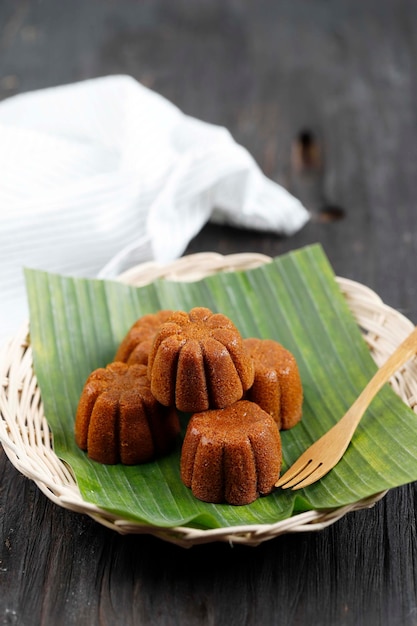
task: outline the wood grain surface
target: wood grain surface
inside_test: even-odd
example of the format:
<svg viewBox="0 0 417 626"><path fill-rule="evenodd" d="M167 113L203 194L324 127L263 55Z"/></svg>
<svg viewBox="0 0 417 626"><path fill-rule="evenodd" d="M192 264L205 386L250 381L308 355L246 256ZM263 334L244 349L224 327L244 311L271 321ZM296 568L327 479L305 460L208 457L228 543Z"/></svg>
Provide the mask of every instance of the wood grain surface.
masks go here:
<svg viewBox="0 0 417 626"><path fill-rule="evenodd" d="M187 252L210 250L222 252L255 251L274 256L309 243L321 242L337 274L362 282L377 291L384 301L417 323L417 104L417 5L411 0L333 0L198 0L122 1L102 0L1 0L0 5L0 99L29 90L107 74L127 73L167 97L192 116L227 127L238 141L248 148L267 175L287 187L312 211L312 220L291 239L208 224L190 244ZM374 509L352 513L322 532L282 536L255 548L219 544L183 549L148 536L120 536L88 518L57 507L15 469L0 448L0 624L57 626L203 625L411 625L417 624L417 541L415 484L392 490Z"/></svg>

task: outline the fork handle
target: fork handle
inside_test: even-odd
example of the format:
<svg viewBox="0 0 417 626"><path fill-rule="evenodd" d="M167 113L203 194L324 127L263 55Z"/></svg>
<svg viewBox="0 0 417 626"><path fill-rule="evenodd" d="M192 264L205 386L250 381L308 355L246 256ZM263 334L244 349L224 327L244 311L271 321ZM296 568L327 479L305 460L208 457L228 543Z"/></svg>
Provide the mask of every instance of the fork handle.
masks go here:
<svg viewBox="0 0 417 626"><path fill-rule="evenodd" d="M346 429L352 435L365 411L377 393L398 369L417 353L417 325L414 329L396 349L385 362L377 371L339 423L344 425Z"/></svg>

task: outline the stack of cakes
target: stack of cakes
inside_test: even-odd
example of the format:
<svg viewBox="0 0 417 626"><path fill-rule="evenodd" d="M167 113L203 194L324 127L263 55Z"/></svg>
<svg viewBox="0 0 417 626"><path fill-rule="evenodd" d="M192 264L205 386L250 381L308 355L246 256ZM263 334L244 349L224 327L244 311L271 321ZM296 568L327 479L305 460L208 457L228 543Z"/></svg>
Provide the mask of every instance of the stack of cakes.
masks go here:
<svg viewBox="0 0 417 626"><path fill-rule="evenodd" d="M92 373L85 384L76 415L75 433L77 444L93 459L100 462L133 464L146 462L171 451L177 443L180 429L178 411L191 414L182 445L180 468L181 479L197 498L213 503L248 504L261 495L270 493L279 476L282 461L280 430L291 428L301 419L303 392L297 363L290 352L274 340L244 339L228 316L197 306L188 313L181 311L163 311L145 316L136 321L120 345L113 363Z"/></svg>

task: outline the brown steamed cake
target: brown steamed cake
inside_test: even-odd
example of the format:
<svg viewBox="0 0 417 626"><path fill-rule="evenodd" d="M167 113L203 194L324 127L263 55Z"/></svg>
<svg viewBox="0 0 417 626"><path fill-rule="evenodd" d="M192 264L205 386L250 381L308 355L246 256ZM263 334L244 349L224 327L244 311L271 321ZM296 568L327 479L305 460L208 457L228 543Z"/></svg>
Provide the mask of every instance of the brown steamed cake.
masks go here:
<svg viewBox="0 0 417 626"><path fill-rule="evenodd" d="M270 493L279 476L282 459L280 434L273 418L256 404L246 400L241 400L224 409L207 411L193 415L188 425L181 453L181 477L184 484L191 489L194 496L201 500L213 503L225 502L235 505L251 504L259 495Z"/></svg>
<svg viewBox="0 0 417 626"><path fill-rule="evenodd" d="M243 339L230 318L203 307L197 307L188 312L166 310L144 316L135 322L119 346L113 363L92 373L85 384L78 406L75 429L76 442L92 459L104 463L139 464L172 451L180 430L179 420L175 409L194 413L188 425L181 453L181 479L196 497L206 502L240 505L248 504L258 497L271 492L279 476L281 465L281 441L279 429L292 428L301 418L303 394L298 367L293 355L276 341L265 339Z"/></svg>
<svg viewBox="0 0 417 626"><path fill-rule="evenodd" d="M240 333L230 319L219 313L214 313L205 307L195 307L188 313L181 311L174 312L169 321L159 327L149 356L148 369L152 392L159 402L167 406L175 405L180 411L191 412L205 411L210 408L223 408L242 398L243 394L252 384L254 377L254 370L252 360L246 353Z"/></svg>
<svg viewBox="0 0 417 626"><path fill-rule="evenodd" d="M273 340L267 339L250 338L244 340L244 345L254 361L255 369L255 376L253 384L246 394L246 398L258 404L273 417L280 429L290 429L300 421L302 414L303 393L302 384L297 363L293 355L279 343Z"/></svg>
<svg viewBox="0 0 417 626"><path fill-rule="evenodd" d="M174 311L168 310L162 310L156 313L144 315L135 321L122 341L119 346L115 356L114 361L121 361L130 364L143 364L147 365L149 352L156 332L160 325L168 320Z"/></svg>
<svg viewBox="0 0 417 626"><path fill-rule="evenodd" d="M175 409L164 407L151 394L146 365L128 365L121 362L113 362L105 368L101 368L92 372L85 383L79 402L76 416L75 435L77 445L86 452L91 459L107 464L121 463L129 465L147 462L170 451L174 445L180 430L179 420Z"/></svg>

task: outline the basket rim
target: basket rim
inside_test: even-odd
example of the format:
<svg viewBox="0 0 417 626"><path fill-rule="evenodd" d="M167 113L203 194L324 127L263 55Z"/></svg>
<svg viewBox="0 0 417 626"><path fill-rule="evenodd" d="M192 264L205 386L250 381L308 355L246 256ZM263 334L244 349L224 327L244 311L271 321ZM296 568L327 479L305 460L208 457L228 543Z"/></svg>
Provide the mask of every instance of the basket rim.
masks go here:
<svg viewBox="0 0 417 626"><path fill-rule="evenodd" d="M217 541L256 546L281 534L319 531L345 516L348 512L371 507L388 492L379 493L346 506L328 510L313 510L297 514L287 519L270 524L242 525L209 529L201 529L185 526L165 527L133 522L115 515L83 500L72 471L54 452L51 434L43 410L40 394L32 364L32 354L29 336L29 322L25 322L21 329L0 351L0 441L7 456L18 471L33 481L44 494L57 505L75 512L86 514L101 524L123 534L151 534L169 542L185 547ZM404 315L385 304L373 290L353 280L336 277L337 282L359 326L366 324L367 331L364 337L378 366L414 326ZM136 285L162 278L173 280L196 280L217 272L249 269L272 261L271 257L256 253L241 253L230 255L209 252L188 255L167 264L151 261L136 266L116 278L123 282ZM394 389L410 407L416 410L417 399L405 389L403 371L391 380ZM27 413L25 419L29 433L19 432L15 422L15 412L21 409L15 404L25 388L28 396L23 403ZM390 331L394 323L397 334L392 338Z"/></svg>

